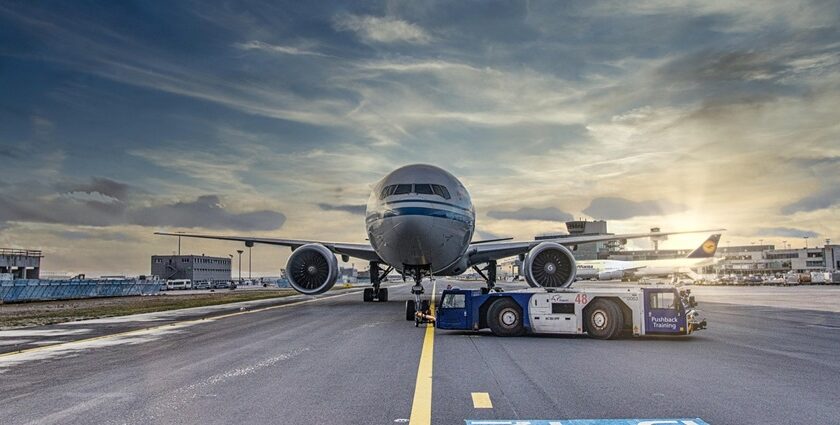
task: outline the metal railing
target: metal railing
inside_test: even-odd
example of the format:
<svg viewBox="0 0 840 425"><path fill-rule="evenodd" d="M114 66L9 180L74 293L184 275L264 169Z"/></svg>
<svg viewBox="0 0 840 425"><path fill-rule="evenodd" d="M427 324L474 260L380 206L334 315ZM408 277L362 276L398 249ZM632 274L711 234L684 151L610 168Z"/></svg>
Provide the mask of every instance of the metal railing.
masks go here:
<svg viewBox="0 0 840 425"><path fill-rule="evenodd" d="M16 249L12 248L0 248L0 255L11 256L41 257L43 257L41 250Z"/></svg>

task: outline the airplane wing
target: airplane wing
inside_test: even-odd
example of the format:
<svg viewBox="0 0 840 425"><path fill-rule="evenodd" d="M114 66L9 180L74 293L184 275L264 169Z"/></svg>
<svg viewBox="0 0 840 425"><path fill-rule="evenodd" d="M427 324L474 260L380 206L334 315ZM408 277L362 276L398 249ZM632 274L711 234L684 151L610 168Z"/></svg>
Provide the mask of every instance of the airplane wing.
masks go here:
<svg viewBox="0 0 840 425"><path fill-rule="evenodd" d="M472 243L467 252L469 259L469 265L473 265L526 253L539 244L545 242L555 242L565 246L577 245L579 244L641 238L693 233L700 233L718 231L722 231L726 229L714 229L710 230L699 230L691 231L669 232L640 233L617 235L606 235L572 236L550 239L527 241L489 243L477 245Z"/></svg>
<svg viewBox="0 0 840 425"><path fill-rule="evenodd" d="M333 252L340 255L345 255L370 261L382 261L371 246L367 244L316 241L304 240L284 239L266 238L243 236L234 236L212 235L177 233L156 232L155 235L174 236L207 239L244 242L246 245L255 243L282 246L286 246L295 249L301 246L312 243L322 244Z"/></svg>

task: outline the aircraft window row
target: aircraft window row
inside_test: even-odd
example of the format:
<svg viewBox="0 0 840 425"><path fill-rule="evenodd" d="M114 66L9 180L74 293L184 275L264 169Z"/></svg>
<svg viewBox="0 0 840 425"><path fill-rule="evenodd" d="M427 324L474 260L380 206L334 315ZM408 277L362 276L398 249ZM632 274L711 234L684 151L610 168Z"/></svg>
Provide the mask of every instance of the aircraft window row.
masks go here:
<svg viewBox="0 0 840 425"><path fill-rule="evenodd" d="M380 200L392 195L401 195L413 193L427 195L436 195L446 199L451 199L450 194L445 186L433 184L399 184L395 185L390 185L383 188L380 194Z"/></svg>

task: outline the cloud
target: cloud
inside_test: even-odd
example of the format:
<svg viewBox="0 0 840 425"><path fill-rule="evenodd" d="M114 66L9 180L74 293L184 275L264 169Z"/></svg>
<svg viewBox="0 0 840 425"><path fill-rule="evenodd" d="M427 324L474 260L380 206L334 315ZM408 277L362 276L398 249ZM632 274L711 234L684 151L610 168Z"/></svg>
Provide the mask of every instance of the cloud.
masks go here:
<svg viewBox="0 0 840 425"><path fill-rule="evenodd" d="M517 210L509 211L488 211L487 216L491 218L502 220L504 219L517 220L560 221L564 221L574 220L572 215L555 207L534 208L532 207L524 207Z"/></svg>
<svg viewBox="0 0 840 425"><path fill-rule="evenodd" d="M223 204L220 195L199 196L196 200L161 204L153 198L134 199L129 185L105 178L92 178L88 183L68 183L51 186L31 182L2 192L3 201L0 205L0 225L12 222L42 223L102 227L122 225L135 225L155 227L177 227L257 231L276 230L284 224L285 216L279 212L265 210L232 212ZM64 191L55 193L55 187Z"/></svg>
<svg viewBox="0 0 840 425"><path fill-rule="evenodd" d="M125 242L138 241L138 238L132 235L122 232L96 232L88 231L66 230L64 231L60 231L55 233L58 237L69 240L75 240L82 241L91 240Z"/></svg>
<svg viewBox="0 0 840 425"><path fill-rule="evenodd" d="M129 213L129 223L145 226L226 229L248 231L263 231L276 230L282 226L286 218L282 213L267 210L237 213L228 212L218 195L205 195L198 197L195 201L183 202L143 208L135 210Z"/></svg>
<svg viewBox="0 0 840 425"><path fill-rule="evenodd" d="M834 207L840 205L840 187L834 187L822 190L812 195L802 198L795 202L783 206L781 210L781 214L793 214L799 212L807 212Z"/></svg>
<svg viewBox="0 0 840 425"><path fill-rule="evenodd" d="M666 201L634 201L618 197L600 197L592 200L587 208L582 211L584 213L595 219L614 220L621 220L639 216L663 215L681 212L687 210L687 207L683 205Z"/></svg>
<svg viewBox="0 0 840 425"><path fill-rule="evenodd" d="M69 184L65 183L59 184L57 187L60 191L68 193L76 193L99 194L103 195L108 198L119 200L125 200L132 187L128 184L102 177L92 177L90 181L86 183Z"/></svg>
<svg viewBox="0 0 840 425"><path fill-rule="evenodd" d="M325 211L340 211L345 212L356 215L364 215L366 211L366 205L361 204L357 205L348 205L342 204L340 205L324 203L319 203L318 206L321 209Z"/></svg>
<svg viewBox="0 0 840 425"><path fill-rule="evenodd" d="M235 43L234 46L239 49L248 51L251 50L258 50L267 52L291 55L302 55L326 57L327 55L318 52L290 46L277 45L255 40L253 40L243 43Z"/></svg>
<svg viewBox="0 0 840 425"><path fill-rule="evenodd" d="M361 16L348 14L339 16L335 20L335 28L340 31L350 31L354 32L366 41L378 43L392 43L401 42L417 44L427 44L432 38L424 29L415 24L399 19L390 17Z"/></svg>
<svg viewBox="0 0 840 425"><path fill-rule="evenodd" d="M799 229L786 227L765 227L757 230L753 235L760 236L789 237L790 238L802 238L806 237L811 238L815 238L819 236L819 234L813 231Z"/></svg>

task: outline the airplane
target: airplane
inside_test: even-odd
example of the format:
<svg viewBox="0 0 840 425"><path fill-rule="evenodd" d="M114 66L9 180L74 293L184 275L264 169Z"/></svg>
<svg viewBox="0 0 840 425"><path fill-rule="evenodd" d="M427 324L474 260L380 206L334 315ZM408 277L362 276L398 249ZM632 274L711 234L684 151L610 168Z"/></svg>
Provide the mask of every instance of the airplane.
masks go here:
<svg viewBox="0 0 840 425"><path fill-rule="evenodd" d="M713 234L704 241L700 246L683 258L635 261L611 260L585 260L577 262L577 279L597 278L599 280L606 280L621 279L630 275L637 277L667 276L680 274L684 274L696 280L699 276L692 270L714 264L717 260L714 258L721 234Z"/></svg>
<svg viewBox="0 0 840 425"><path fill-rule="evenodd" d="M394 170L374 185L367 204L365 222L369 243L351 243L272 238L156 232L160 235L244 242L248 248L257 243L290 247L293 251L287 262L286 272L290 285L301 294L314 295L326 292L335 284L339 270L336 255L346 262L352 257L369 261L372 286L363 291L363 301L388 301L388 289L380 286L383 279L393 270L415 281L411 291L415 301L406 301L406 318L410 320L415 311L427 310L428 301L420 300L424 291L422 283L423 277L456 276L472 268L485 279L488 291L494 289L496 278L496 260L518 255L523 262L527 284L533 287L564 287L574 283L576 271L575 260L569 248L584 243L662 236L701 231L578 236L552 240L513 241L509 238L473 241L476 214L469 192L455 176L437 166L413 163Z"/></svg>

